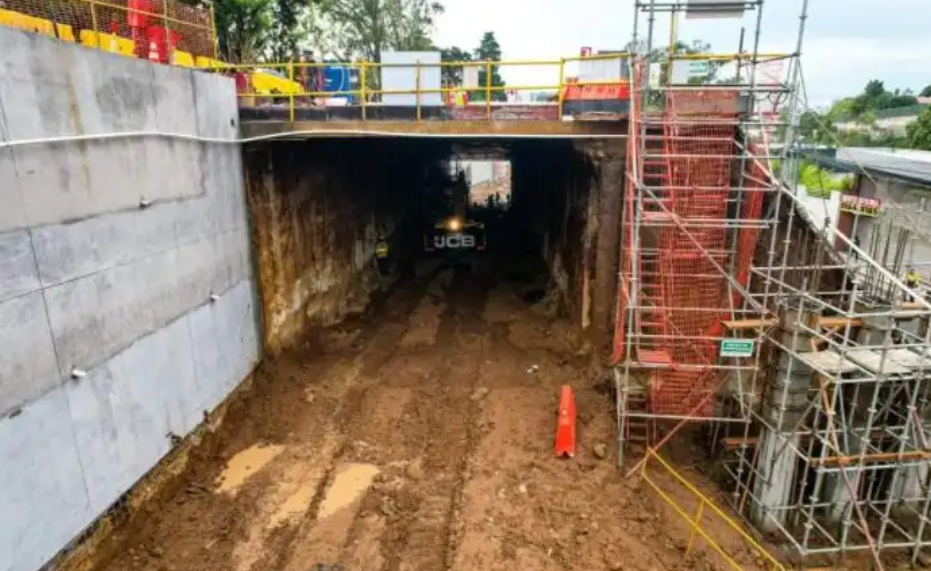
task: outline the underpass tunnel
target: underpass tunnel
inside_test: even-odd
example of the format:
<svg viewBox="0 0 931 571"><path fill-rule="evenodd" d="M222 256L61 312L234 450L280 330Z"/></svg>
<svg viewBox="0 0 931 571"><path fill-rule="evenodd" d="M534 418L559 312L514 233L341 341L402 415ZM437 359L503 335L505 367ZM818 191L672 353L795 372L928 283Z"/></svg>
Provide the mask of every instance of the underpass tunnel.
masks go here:
<svg viewBox="0 0 931 571"><path fill-rule="evenodd" d="M582 335L606 352L615 305L621 187L624 163L621 140L528 138L316 138L249 145L244 151L245 178L262 302L263 339L266 349L273 354L300 341L310 328L332 325L348 315L365 310L386 280L375 261L375 249L380 240L389 243L392 284L403 287L405 281L422 275L422 267L449 267L487 283L511 282L534 301L547 292ZM509 161L510 183L497 187L496 205L490 209L486 198L469 197L470 207L463 213L448 204L456 192L459 167L464 161ZM458 223L481 226L480 251L462 251L461 244L450 237L454 253L442 239L468 230L447 223L464 216Z"/></svg>

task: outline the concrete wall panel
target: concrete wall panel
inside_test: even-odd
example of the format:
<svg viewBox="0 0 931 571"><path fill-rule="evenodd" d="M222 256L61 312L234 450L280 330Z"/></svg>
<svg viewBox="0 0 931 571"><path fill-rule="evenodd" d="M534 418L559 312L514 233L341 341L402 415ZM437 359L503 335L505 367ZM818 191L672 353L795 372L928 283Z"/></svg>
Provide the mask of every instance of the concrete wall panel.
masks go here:
<svg viewBox="0 0 931 571"><path fill-rule="evenodd" d="M261 346L257 326L258 322L256 303L257 299L253 282L249 280L242 280L230 291L231 301L231 308L229 312L231 328L236 333L227 349L231 354L231 373L226 380L224 394L229 392L243 378L249 374L259 362Z"/></svg>
<svg viewBox="0 0 931 571"><path fill-rule="evenodd" d="M190 417L198 420L203 410L211 410L254 368L259 358L259 344L254 313L254 301L252 285L250 281L242 281L222 295L217 302L199 307L187 315L191 336L191 346L196 349L193 354L197 383L196 389L188 392L185 407Z"/></svg>
<svg viewBox="0 0 931 571"><path fill-rule="evenodd" d="M28 231L19 231L0 234L0 301L39 289L40 284L36 270L36 264Z"/></svg>
<svg viewBox="0 0 931 571"><path fill-rule="evenodd" d="M52 287L46 293L50 320L62 370L69 370L73 365L86 370L101 363L140 337L166 324L181 313L186 291L177 290L178 251L173 250Z"/></svg>
<svg viewBox="0 0 931 571"><path fill-rule="evenodd" d="M238 103L236 97L235 83L232 79L214 74L202 73L195 73L193 77L198 133L204 137L231 139L236 137L239 131L238 118Z"/></svg>
<svg viewBox="0 0 931 571"><path fill-rule="evenodd" d="M194 75L202 73L187 69L162 66L147 66L152 76L152 95L155 102L155 112L158 128L161 132L195 135L198 130L196 106L194 94Z"/></svg>
<svg viewBox="0 0 931 571"><path fill-rule="evenodd" d="M177 243L174 226L178 206L173 202L154 205L146 209L138 209L91 218L80 223L39 227L33 231L33 236L40 275L44 283L49 286L94 273L144 257L155 255L176 247Z"/></svg>
<svg viewBox="0 0 931 571"><path fill-rule="evenodd" d="M184 407L187 412L186 421L196 423L204 410L209 410L212 397L222 379L224 367L222 361L223 356L219 346L219 336L216 329L215 316L218 310L216 305L226 301L224 295L217 303L204 305L188 314L187 319L193 351L193 357L196 380L196 386L185 393Z"/></svg>
<svg viewBox="0 0 931 571"><path fill-rule="evenodd" d="M0 202L3 206L0 210L0 232L26 227L27 223L20 185L16 175L16 167L11 149L0 149L0 181L5 181L0 186ZM7 133L7 127L2 99L0 99L0 142L9 140ZM0 66L4 65L0 61Z"/></svg>
<svg viewBox="0 0 931 571"><path fill-rule="evenodd" d="M259 356L256 315L239 146L146 137L33 145L0 151L0 456L12 469L0 470L0 571L34 571L50 559L162 458L170 446L169 434L186 435L250 373ZM0 140L157 130L235 138L237 110L233 80L111 55L0 27ZM69 379L72 366L89 372L83 379ZM143 197L152 205L140 208ZM211 304L210 292L220 296Z"/></svg>
<svg viewBox="0 0 931 571"><path fill-rule="evenodd" d="M66 385L75 437L82 463L85 467L89 495L93 509L98 512L103 511L153 466L170 448L169 434L185 434L182 403L178 396L194 384L188 330L182 319L140 340L83 379Z"/></svg>
<svg viewBox="0 0 931 571"><path fill-rule="evenodd" d="M19 182L16 173L16 167L13 156L12 151L8 149L0 149L0 181L4 182L0 186L0 202L3 206L0 210L0 232L24 228L28 225L25 208ZM0 132L0 141L4 140Z"/></svg>
<svg viewBox="0 0 931 571"><path fill-rule="evenodd" d="M215 195L202 195L197 198L180 203L175 216L175 226L179 244L187 244L215 234L223 230L221 223L221 210L219 200Z"/></svg>
<svg viewBox="0 0 931 571"><path fill-rule="evenodd" d="M0 302L0 417L22 403L46 392L59 382L60 376L41 292L39 291ZM6 462L9 458L0 456Z"/></svg>
<svg viewBox="0 0 931 571"><path fill-rule="evenodd" d="M0 571L34 571L92 521L95 515L90 506L74 441L67 400L62 389L56 389L23 410L18 416L0 422L0 458L4 458L4 469L0 470Z"/></svg>
<svg viewBox="0 0 931 571"><path fill-rule="evenodd" d="M228 256L225 246L226 234L219 234L183 245L178 250L178 287L186 290L185 297L190 299L191 303L186 309L208 301L212 293L219 294L228 289L232 284L231 279L235 260Z"/></svg>

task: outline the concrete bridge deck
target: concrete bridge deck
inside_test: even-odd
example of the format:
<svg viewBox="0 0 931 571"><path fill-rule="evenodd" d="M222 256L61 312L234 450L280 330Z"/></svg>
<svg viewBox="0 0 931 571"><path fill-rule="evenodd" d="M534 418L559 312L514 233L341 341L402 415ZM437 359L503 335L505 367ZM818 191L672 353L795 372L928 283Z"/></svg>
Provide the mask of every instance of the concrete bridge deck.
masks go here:
<svg viewBox="0 0 931 571"><path fill-rule="evenodd" d="M425 136L475 138L535 138L540 137L563 138L624 138L627 133L627 119L596 121L437 121L411 121L399 120L377 121L370 120L316 121L301 120L293 122L282 120L250 120L243 117L241 127L243 137L250 138L291 133L296 138L329 137L396 136Z"/></svg>

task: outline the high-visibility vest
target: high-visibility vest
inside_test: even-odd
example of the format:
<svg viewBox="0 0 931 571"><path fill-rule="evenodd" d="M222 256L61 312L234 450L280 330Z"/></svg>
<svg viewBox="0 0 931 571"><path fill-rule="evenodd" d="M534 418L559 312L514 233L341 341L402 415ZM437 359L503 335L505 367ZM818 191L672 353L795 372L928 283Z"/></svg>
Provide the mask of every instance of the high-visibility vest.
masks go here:
<svg viewBox="0 0 931 571"><path fill-rule="evenodd" d="M376 245L375 252L377 258L384 258L388 256L388 244L385 242L380 242Z"/></svg>
<svg viewBox="0 0 931 571"><path fill-rule="evenodd" d="M905 276L905 280L906 284L912 287L915 287L919 285L921 280L921 275L916 271L910 271L912 272L907 272Z"/></svg>

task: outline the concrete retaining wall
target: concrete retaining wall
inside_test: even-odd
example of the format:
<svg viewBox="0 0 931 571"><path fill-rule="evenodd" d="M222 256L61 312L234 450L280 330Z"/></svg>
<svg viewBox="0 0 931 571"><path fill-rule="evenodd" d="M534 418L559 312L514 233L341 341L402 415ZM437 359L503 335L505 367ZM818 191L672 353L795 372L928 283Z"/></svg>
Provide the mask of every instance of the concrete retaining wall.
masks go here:
<svg viewBox="0 0 931 571"><path fill-rule="evenodd" d="M171 447L171 435L185 436L251 371L259 357L259 339L239 148L235 145L203 144L154 137L102 142L41 144L0 150L0 470L0 571L34 571L51 558L158 462ZM119 57L0 27L0 140L10 141L70 135L152 130L234 139L237 114L234 84L226 78ZM75 367L88 372L85 378L72 380L69 372Z"/></svg>

